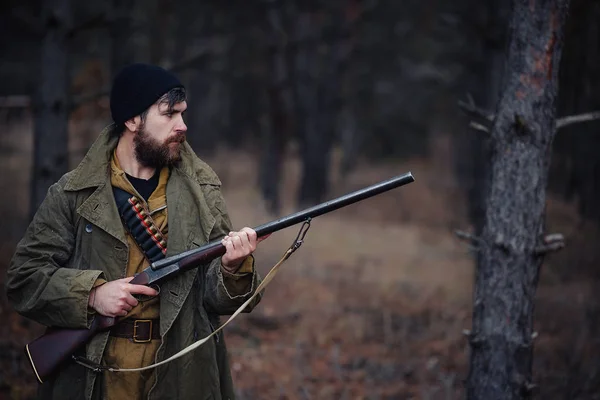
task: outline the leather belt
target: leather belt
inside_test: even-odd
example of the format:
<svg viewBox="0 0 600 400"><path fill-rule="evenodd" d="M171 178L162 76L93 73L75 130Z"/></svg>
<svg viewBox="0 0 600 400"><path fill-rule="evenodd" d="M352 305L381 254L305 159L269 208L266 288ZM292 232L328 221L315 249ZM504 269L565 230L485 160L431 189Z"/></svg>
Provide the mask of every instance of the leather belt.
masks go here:
<svg viewBox="0 0 600 400"><path fill-rule="evenodd" d="M135 343L147 343L153 340L160 339L160 319L125 319L113 327L110 331L111 336L130 339Z"/></svg>

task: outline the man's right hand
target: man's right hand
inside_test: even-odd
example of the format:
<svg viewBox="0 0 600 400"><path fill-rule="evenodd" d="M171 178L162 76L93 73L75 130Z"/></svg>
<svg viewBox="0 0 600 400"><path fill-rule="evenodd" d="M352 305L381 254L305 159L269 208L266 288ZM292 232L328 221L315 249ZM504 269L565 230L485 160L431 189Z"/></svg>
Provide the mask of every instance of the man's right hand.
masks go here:
<svg viewBox="0 0 600 400"><path fill-rule="evenodd" d="M92 289L88 301L88 306L103 316L114 317L126 316L131 309L137 305L138 301L132 296L135 294L140 294L152 297L158 295L158 292L154 289L145 285L129 284L133 277L125 278L105 283Z"/></svg>

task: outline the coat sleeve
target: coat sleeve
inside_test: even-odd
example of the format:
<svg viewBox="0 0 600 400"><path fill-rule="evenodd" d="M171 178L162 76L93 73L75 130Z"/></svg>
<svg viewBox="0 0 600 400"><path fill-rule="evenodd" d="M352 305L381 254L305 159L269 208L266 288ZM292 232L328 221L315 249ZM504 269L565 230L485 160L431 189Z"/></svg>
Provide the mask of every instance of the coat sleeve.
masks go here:
<svg viewBox="0 0 600 400"><path fill-rule="evenodd" d="M205 270L205 276L204 305L207 311L223 315L232 314L249 298L253 295L260 282L260 277L254 266L254 256L250 255L244 262L236 274L230 274L221 267L221 257L215 259ZM216 222L211 234L210 241L217 240L227 234L232 230L230 221L223 198L218 187L212 187L207 196L208 204L212 207ZM263 293L259 293L243 312L250 312L260 301Z"/></svg>
<svg viewBox="0 0 600 400"><path fill-rule="evenodd" d="M58 183L50 187L46 197L36 213L23 238L18 244L8 270L6 289L8 298L13 307L22 315L44 325L71 328L86 328L91 322L87 307L90 290L98 278L104 278L101 271L72 269L65 267L72 254L76 238L72 211L65 193Z"/></svg>

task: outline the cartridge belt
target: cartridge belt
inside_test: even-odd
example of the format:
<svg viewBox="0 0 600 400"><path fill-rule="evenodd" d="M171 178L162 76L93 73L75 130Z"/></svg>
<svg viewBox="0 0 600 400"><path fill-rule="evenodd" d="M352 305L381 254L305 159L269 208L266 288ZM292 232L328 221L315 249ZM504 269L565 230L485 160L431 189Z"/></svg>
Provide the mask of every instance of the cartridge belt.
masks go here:
<svg viewBox="0 0 600 400"><path fill-rule="evenodd" d="M140 249L151 263L162 259L166 256L167 246L165 238L154 222L148 211L143 207L142 203L138 198L119 188L113 186L113 191L119 214L126 227Z"/></svg>

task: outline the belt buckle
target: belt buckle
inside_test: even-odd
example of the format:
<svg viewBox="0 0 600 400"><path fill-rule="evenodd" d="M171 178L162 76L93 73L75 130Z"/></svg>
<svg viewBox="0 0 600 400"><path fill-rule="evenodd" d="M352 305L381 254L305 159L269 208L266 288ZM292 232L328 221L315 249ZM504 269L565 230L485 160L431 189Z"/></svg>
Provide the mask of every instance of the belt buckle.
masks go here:
<svg viewBox="0 0 600 400"><path fill-rule="evenodd" d="M133 331L133 338L132 338L134 343L147 343L151 342L152 339L153 321L149 319L140 319L138 320L134 320ZM146 339L138 339L137 336L138 323L149 323L148 338Z"/></svg>

